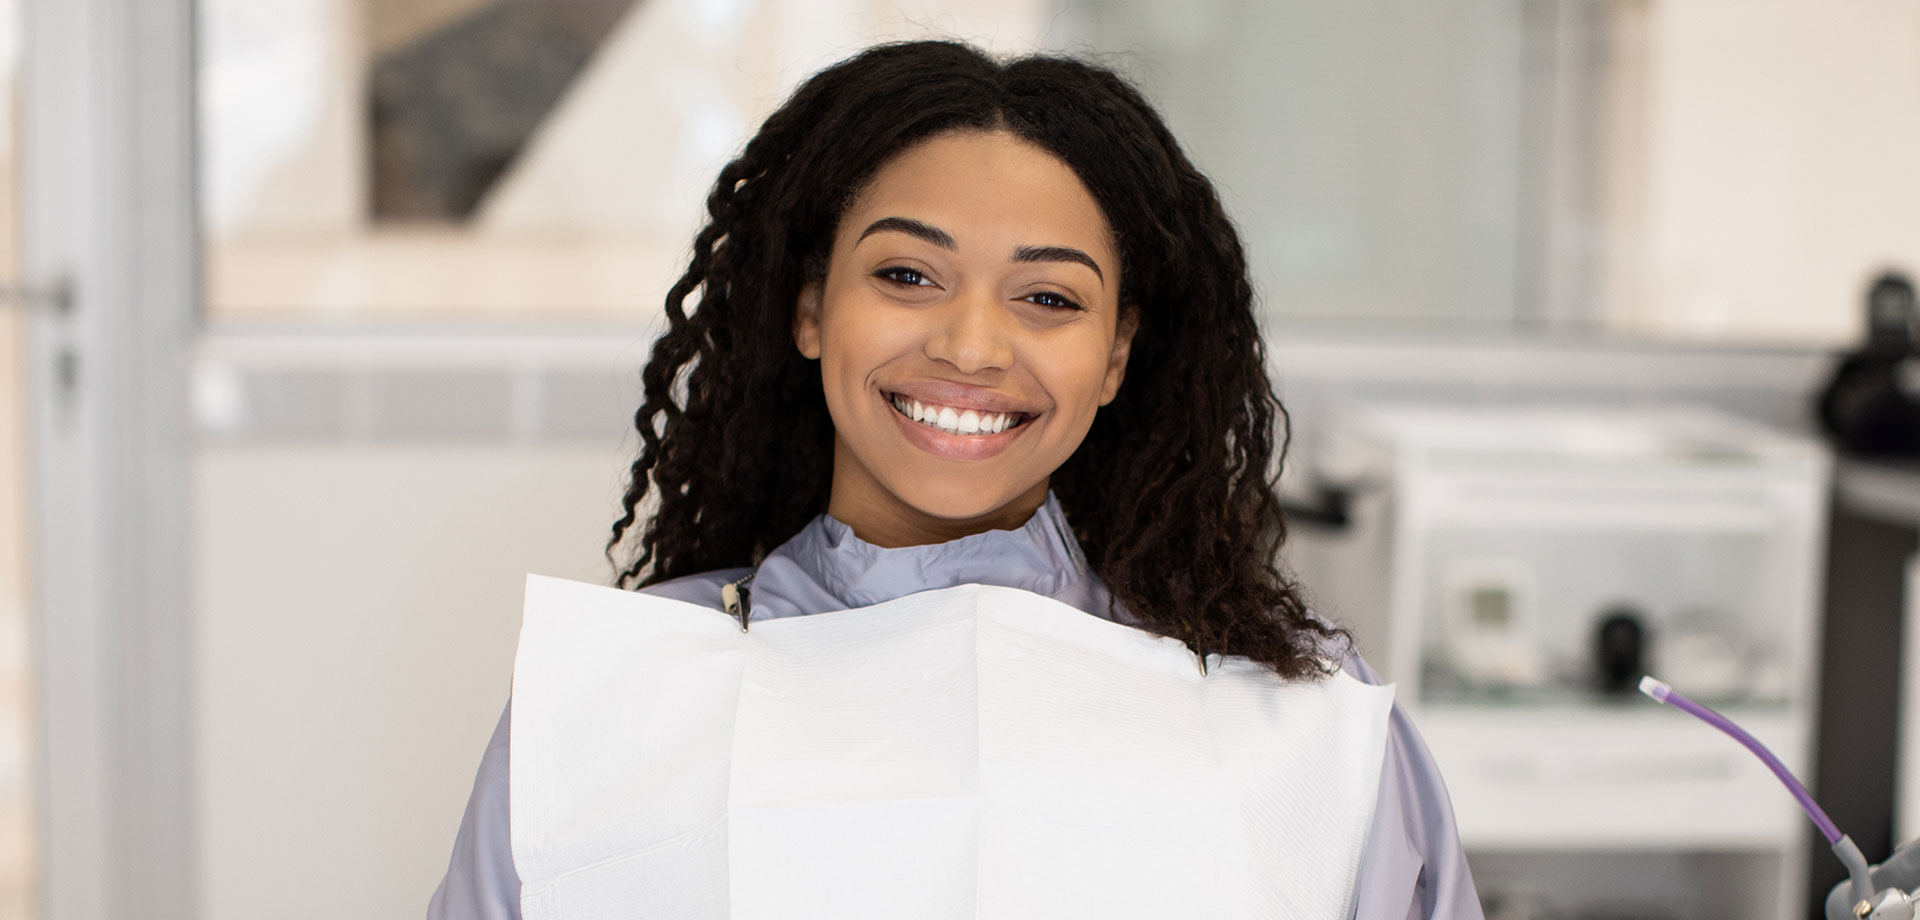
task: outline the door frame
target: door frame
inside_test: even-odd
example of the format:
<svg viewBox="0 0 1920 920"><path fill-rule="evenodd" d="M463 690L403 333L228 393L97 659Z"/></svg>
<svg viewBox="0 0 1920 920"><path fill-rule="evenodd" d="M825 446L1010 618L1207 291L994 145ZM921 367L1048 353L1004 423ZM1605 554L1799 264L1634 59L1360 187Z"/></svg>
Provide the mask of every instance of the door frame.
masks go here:
<svg viewBox="0 0 1920 920"><path fill-rule="evenodd" d="M195 149L195 21L193 0L25 0L20 102L21 274L29 283L71 282L72 309L59 313L38 311L29 322L25 349L33 585L30 598L37 719L34 742L38 914L45 920L106 920L123 916L183 920L198 914L193 702L191 354L201 323Z"/></svg>

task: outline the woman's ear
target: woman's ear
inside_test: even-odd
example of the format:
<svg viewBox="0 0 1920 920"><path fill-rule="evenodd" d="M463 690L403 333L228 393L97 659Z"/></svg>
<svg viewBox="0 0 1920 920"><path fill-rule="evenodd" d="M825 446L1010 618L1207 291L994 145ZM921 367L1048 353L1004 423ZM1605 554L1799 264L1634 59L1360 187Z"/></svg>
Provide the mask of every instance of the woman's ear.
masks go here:
<svg viewBox="0 0 1920 920"><path fill-rule="evenodd" d="M1100 406L1108 405L1116 395L1123 380L1133 338L1138 329L1140 310L1136 305L1122 308L1117 321L1116 334L1112 348L1100 399Z"/></svg>
<svg viewBox="0 0 1920 920"><path fill-rule="evenodd" d="M817 361L821 355L820 324L823 290L823 282L811 281L804 284L796 300L792 331L795 344L804 357Z"/></svg>

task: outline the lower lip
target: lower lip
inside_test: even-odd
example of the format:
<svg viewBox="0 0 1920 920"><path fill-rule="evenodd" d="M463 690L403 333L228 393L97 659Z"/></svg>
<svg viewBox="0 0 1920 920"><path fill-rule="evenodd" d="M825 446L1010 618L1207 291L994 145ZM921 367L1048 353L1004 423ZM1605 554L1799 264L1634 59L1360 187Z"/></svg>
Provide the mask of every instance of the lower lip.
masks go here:
<svg viewBox="0 0 1920 920"><path fill-rule="evenodd" d="M985 435L969 435L951 434L916 421L900 413L886 397L882 396L883 409L900 427L907 440L928 453L950 460L980 460L990 458L1000 453L1038 420L1031 416L1021 424L998 433Z"/></svg>

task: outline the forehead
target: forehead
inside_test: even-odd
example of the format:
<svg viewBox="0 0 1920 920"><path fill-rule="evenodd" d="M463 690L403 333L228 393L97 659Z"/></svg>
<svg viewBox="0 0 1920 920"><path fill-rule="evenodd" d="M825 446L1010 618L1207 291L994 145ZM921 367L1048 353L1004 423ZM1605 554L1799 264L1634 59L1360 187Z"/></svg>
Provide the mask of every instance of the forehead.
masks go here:
<svg viewBox="0 0 1920 920"><path fill-rule="evenodd" d="M883 165L848 208L839 227L843 244L873 220L889 216L908 217L938 226L954 236L961 250L983 246L1060 245L1082 249L1109 266L1115 258L1109 225L1095 200L1068 164L1043 149L1004 131L966 131L938 135L906 149Z"/></svg>

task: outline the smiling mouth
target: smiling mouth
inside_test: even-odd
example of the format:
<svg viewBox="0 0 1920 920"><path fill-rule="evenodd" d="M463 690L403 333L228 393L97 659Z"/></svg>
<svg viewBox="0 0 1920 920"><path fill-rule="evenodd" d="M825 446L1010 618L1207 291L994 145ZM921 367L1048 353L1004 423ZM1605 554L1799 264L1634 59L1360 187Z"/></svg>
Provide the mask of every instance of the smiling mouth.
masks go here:
<svg viewBox="0 0 1920 920"><path fill-rule="evenodd" d="M1022 412L1000 413L958 408L927 403L897 394L888 394L888 401L894 410L909 419L944 433L963 436L985 436L997 434L1019 427L1034 417Z"/></svg>

